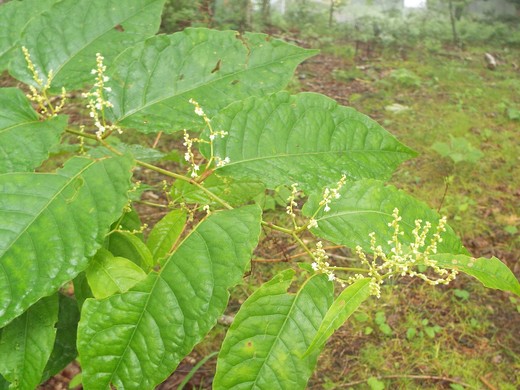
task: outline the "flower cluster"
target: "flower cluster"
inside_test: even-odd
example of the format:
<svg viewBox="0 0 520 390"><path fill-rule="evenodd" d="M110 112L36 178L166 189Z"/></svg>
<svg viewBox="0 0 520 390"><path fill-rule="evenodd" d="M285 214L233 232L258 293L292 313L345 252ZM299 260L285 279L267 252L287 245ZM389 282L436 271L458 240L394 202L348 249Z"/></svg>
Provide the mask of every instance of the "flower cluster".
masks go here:
<svg viewBox="0 0 520 390"><path fill-rule="evenodd" d="M186 146L187 150L185 154L185 160L191 164L191 177L196 178L200 169L199 165L195 163L194 156L192 149L194 143L210 143L211 157L208 166L215 160L216 167L222 167L230 163L230 158L228 157L222 158L218 156L214 156L214 142L217 137L223 138L228 135L228 132L221 130L216 132L213 128L210 120L198 102L192 98L188 100L190 104L194 105L194 110L195 114L203 118L209 130L209 141L196 138L191 139L184 129L184 141L183 145Z"/></svg>
<svg viewBox="0 0 520 390"><path fill-rule="evenodd" d="M297 204L295 200L297 196L299 191L297 187L298 187L298 183L295 183L291 185L291 190L292 188L291 194L287 199L288 204L286 207L286 213L294 219L296 216L295 211L295 207L297 207Z"/></svg>
<svg viewBox="0 0 520 390"><path fill-rule="evenodd" d="M105 109L114 107L112 103L106 99L106 94L112 91L110 87L105 86L105 83L109 81L109 77L105 75L106 67L103 63L104 58L100 53L96 53L96 68L91 70L91 74L96 75L96 81L94 85L93 91L87 93L83 93L82 97L89 99L87 106L90 117L94 120L94 124L97 129L96 135L99 139L104 138L105 133L111 134L114 130L121 134L122 132L121 128L115 125L110 125L105 122Z"/></svg>
<svg viewBox="0 0 520 390"><path fill-rule="evenodd" d="M395 208L392 215L393 219L388 225L393 230L392 239L387 242L391 246L390 253L386 254L378 243L374 232L370 233L370 248L373 253L372 260L368 259L360 246L356 246L356 252L362 263L368 267L368 275L371 279L370 288L372 294L380 298L380 287L385 279L395 276L404 276L417 277L432 285L447 284L455 278L457 274L456 270L449 271L438 266L435 260L430 259L430 255L436 253L438 243L442 242L441 234L446 231L446 217L440 219L435 232L427 244L427 237L432 225L428 222L422 223L422 220L416 220L412 233L414 241L405 247L399 239L404 233L400 227L399 209ZM418 265L430 267L437 278L431 278L425 274L415 270ZM362 276L356 274L353 279L347 281L350 283Z"/></svg>
<svg viewBox="0 0 520 390"><path fill-rule="evenodd" d="M186 129L184 129L184 139L183 146L185 146L187 150L184 156L185 161L190 163L191 167L191 177L195 179L198 175L198 173L197 173L200 169L200 165L196 164L195 161L195 157L192 149L194 142L198 142L199 140L195 138L195 139L190 138L189 134L188 134Z"/></svg>
<svg viewBox="0 0 520 390"><path fill-rule="evenodd" d="M215 157L216 165L218 167L222 167L230 163L230 161L231 161L229 157L226 157L223 159L218 156Z"/></svg>
<svg viewBox="0 0 520 390"><path fill-rule="evenodd" d="M320 240L316 245L316 249L312 252L314 261L311 265L314 271L326 274L328 277L329 281L335 281L336 277L331 269L330 265L328 261L328 256L326 252L323 248L323 244Z"/></svg>
<svg viewBox="0 0 520 390"><path fill-rule="evenodd" d="M41 90L39 92L34 86L30 85L29 86L31 93L25 96L29 99L39 105L40 113L45 116L56 116L61 111L65 104L66 100L66 90L62 87L59 104L55 106L52 105L47 95L47 92L50 88L54 76L52 70L49 71L46 82L41 79L39 73L31 59L30 54L27 48L23 45L22 49L27 66L32 75L33 79Z"/></svg>
<svg viewBox="0 0 520 390"><path fill-rule="evenodd" d="M340 198L340 194L339 192L346 182L346 176L344 173L341 178L338 182L335 188L331 189L327 187L324 191L323 194L322 199L319 204L320 206L324 206L324 210L325 212L329 212L331 208L330 207L330 203L331 203L333 199L338 199Z"/></svg>

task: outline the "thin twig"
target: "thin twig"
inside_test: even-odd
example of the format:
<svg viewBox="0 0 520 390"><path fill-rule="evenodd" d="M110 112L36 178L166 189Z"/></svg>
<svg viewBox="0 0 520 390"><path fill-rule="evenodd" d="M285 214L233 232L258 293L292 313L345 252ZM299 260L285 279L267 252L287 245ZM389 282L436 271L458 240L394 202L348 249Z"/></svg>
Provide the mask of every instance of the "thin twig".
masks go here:
<svg viewBox="0 0 520 390"><path fill-rule="evenodd" d="M488 388L491 390L497 390L497 388L492 385L484 376L480 376L479 378L482 383Z"/></svg>
<svg viewBox="0 0 520 390"><path fill-rule="evenodd" d="M157 135L152 146L153 150L154 149L156 148L159 141L163 133L161 130Z"/></svg>

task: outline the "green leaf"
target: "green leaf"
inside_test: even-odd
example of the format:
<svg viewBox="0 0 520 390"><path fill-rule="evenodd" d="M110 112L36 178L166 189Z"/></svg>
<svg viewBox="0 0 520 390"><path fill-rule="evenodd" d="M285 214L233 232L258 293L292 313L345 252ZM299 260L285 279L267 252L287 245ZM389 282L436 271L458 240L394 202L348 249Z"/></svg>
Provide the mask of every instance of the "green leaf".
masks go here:
<svg viewBox="0 0 520 390"><path fill-rule="evenodd" d="M384 382L381 381L374 377L370 377L367 381L367 383L369 386L371 390L384 390L385 388Z"/></svg>
<svg viewBox="0 0 520 390"><path fill-rule="evenodd" d="M10 389L35 389L40 382L45 366L53 348L56 335L55 325L58 319L58 299L56 294L49 297L43 298L31 307L22 315L3 328L0 341L0 372L11 384Z"/></svg>
<svg viewBox="0 0 520 390"><path fill-rule="evenodd" d="M126 209L125 210L121 217L111 226L111 230L116 230L137 231L141 230L143 224L138 213L134 208ZM138 238L143 239L144 237L142 233L134 233ZM106 237L109 241L110 236Z"/></svg>
<svg viewBox="0 0 520 390"><path fill-rule="evenodd" d="M126 193L130 186L132 161L126 157L108 158L97 160L78 157L70 160L56 174L40 173L11 173L0 175L0 219L2 223L0 230L0 327L9 322L42 297L54 293L63 283L72 279L87 266L88 258L93 256L102 243L111 223L119 216L127 201Z"/></svg>
<svg viewBox="0 0 520 390"><path fill-rule="evenodd" d="M260 231L261 210L256 206L247 206L242 208L214 213L198 225L164 264L160 272L152 272L141 282L125 293L112 296L100 301L88 299L84 303L78 331L78 348L82 364L85 389L108 389L110 384L122 388L151 389L169 375L179 363L215 324L227 305L229 294L228 289L240 282L244 271L258 242Z"/></svg>
<svg viewBox="0 0 520 390"><path fill-rule="evenodd" d="M56 117L40 122L38 115L32 108L31 104L22 91L16 88L1 88L0 94L0 173L30 171L39 166L49 155L49 149L58 144L61 136L67 124L67 118L63 116Z"/></svg>
<svg viewBox="0 0 520 390"><path fill-rule="evenodd" d="M328 339L352 314L370 295L370 290L369 286L370 280L368 277L357 281L343 290L341 294L336 298L328 310L314 338L306 351L304 356L306 356L320 350Z"/></svg>
<svg viewBox="0 0 520 390"><path fill-rule="evenodd" d="M124 231L117 231L110 234L107 238L107 244L106 245L108 249L114 256L121 257L130 260L147 272L154 264L154 262L152 254L144 242L137 235Z"/></svg>
<svg viewBox="0 0 520 390"><path fill-rule="evenodd" d="M231 105L222 111L213 121L213 128L224 129L230 134L223 138L217 137L214 142L214 155L222 159L229 157L230 163L216 171L223 175L258 180L266 184L268 188L273 189L280 185L290 185L296 182L307 194L338 182L344 173L350 181L368 178L388 179L399 164L416 154L400 143L373 120L351 108L342 106L330 98L315 93L303 93L292 96L284 91L267 97L251 98ZM209 153L209 145L201 145L201 151L208 157Z"/></svg>
<svg viewBox="0 0 520 390"><path fill-rule="evenodd" d="M133 155L134 159L146 162L152 163L160 160L166 155L158 150L153 148L149 148L139 144L129 144L121 142L118 138L110 138L111 144L118 150L123 153Z"/></svg>
<svg viewBox="0 0 520 390"><path fill-rule="evenodd" d="M392 215L394 208L398 208L402 219L399 223L404 234L399 239L405 245L415 242L412 232L415 227L415 219L431 222L432 226L426 242L430 240L438 224L440 216L425 204L393 186L386 186L383 182L372 180L363 180L355 183L347 183L340 191L341 198L332 200L330 204L331 211L326 212L322 209L317 212L316 219L318 227L311 230L314 235L342 245L353 248L359 245L366 251L370 251L370 233L375 231L378 244L388 253L392 246L387 242L392 239L393 231L388 225L393 219ZM438 253L468 253L463 247L460 240L451 228L447 225L446 230L442 235L443 241L438 244ZM313 194L302 209L303 214L309 217L314 215L322 198L322 194Z"/></svg>
<svg viewBox="0 0 520 390"><path fill-rule="evenodd" d="M158 221L149 234L146 245L149 248L155 262L167 256L172 250L175 244L179 238L185 227L187 216L185 211L181 209L182 210L173 210L166 215L159 221Z"/></svg>
<svg viewBox="0 0 520 390"><path fill-rule="evenodd" d="M213 174L201 183L204 187L228 203L233 206L243 205L265 191L265 186L259 181L246 178L240 179L236 179ZM209 198L205 193L197 187L185 181L177 180L172 187L172 199L177 202L183 201L189 203L212 204L217 204L214 200Z"/></svg>
<svg viewBox="0 0 520 390"><path fill-rule="evenodd" d="M59 293L59 306L58 321L56 325L56 337L53 349L42 376L40 383L53 376L65 368L69 363L75 359L77 355L76 342L77 326L80 318L77 302L73 299Z"/></svg>
<svg viewBox="0 0 520 390"><path fill-rule="evenodd" d="M85 272L81 272L75 277L73 281L74 291L74 295L76 299L78 308L80 311L84 302L87 298L92 298L94 297L87 280Z"/></svg>
<svg viewBox="0 0 520 390"><path fill-rule="evenodd" d="M237 314L226 336L219 355L214 383L214 388L225 389L233 388L304 389L316 363L319 350L304 358L301 357L310 344L333 298L333 286L324 275L315 275L304 284L296 294L286 293L294 276L294 270L285 270L263 285L248 298Z"/></svg>
<svg viewBox="0 0 520 390"><path fill-rule="evenodd" d="M146 277L146 273L141 268L131 261L122 257L114 257L112 253L105 249L101 248L92 259L86 271L87 280L95 298L102 299L117 293L125 292Z"/></svg>
<svg viewBox="0 0 520 390"><path fill-rule="evenodd" d="M9 388L9 383L1 374L0 376L0 390L8 390Z"/></svg>
<svg viewBox="0 0 520 390"><path fill-rule="evenodd" d="M156 33L159 27L162 8L165 0L65 0L56 2L49 11L33 18L24 31L18 47L14 52L14 57L9 67L12 75L19 80L38 87L29 71L20 47L24 45L29 51L32 60L42 80L46 83L48 73L52 70L54 75L52 86L54 90L58 90L63 86L69 89L81 88L88 80L93 84L94 79L90 72L96 65L96 52L100 53L106 58L105 65L109 64L114 57L129 46Z"/></svg>
<svg viewBox="0 0 520 390"><path fill-rule="evenodd" d="M520 296L520 284L516 277L510 269L496 257L489 258L476 258L465 255L436 254L429 257L437 262L437 265L443 268L454 269L472 276L481 282L486 287L505 291L509 291Z"/></svg>
<svg viewBox="0 0 520 390"><path fill-rule="evenodd" d="M37 18L42 13L50 8L56 0L25 0L23 1L11 1L5 4L0 7L0 25L3 27L0 30L0 73L6 68L13 50L20 38L23 30L28 23L30 23L33 18Z"/></svg>
<svg viewBox="0 0 520 390"><path fill-rule="evenodd" d="M121 126L133 128L146 132L155 132L160 131L171 132L190 127L203 128L204 122L194 112L194 106L188 102L192 98L198 101L208 116L212 117L217 111L232 102L250 96L260 96L280 90L288 83L298 63L315 54L316 51L303 49L269 37L263 34L247 33L241 36L232 31L218 31L201 28L188 28L181 32L166 36L155 36L126 50L116 60L112 68L108 70L111 80L110 85L113 91L111 100L114 106L112 119L118 121Z"/></svg>

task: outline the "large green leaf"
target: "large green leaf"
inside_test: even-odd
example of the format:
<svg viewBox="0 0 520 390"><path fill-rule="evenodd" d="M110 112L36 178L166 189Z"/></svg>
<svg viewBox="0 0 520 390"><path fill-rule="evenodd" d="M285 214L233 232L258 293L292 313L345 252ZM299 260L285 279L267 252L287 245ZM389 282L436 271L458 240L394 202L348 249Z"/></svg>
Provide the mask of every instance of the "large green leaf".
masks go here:
<svg viewBox="0 0 520 390"><path fill-rule="evenodd" d="M239 282L259 238L261 211L257 206L248 206L235 210L216 212L200 223L163 265L161 271L150 273L147 278L125 293L100 300L87 299L83 306L78 332L78 349L82 364L85 389L108 389L111 384L119 388L151 389L170 374L180 362L213 326L226 307L229 296L228 289Z"/></svg>
<svg viewBox="0 0 520 390"><path fill-rule="evenodd" d="M455 269L465 273L474 277L482 283L485 287L512 292L520 296L520 284L513 272L503 263L498 259L494 257L490 258L476 258L464 255L437 254L430 257L442 268Z"/></svg>
<svg viewBox="0 0 520 390"><path fill-rule="evenodd" d="M48 157L50 148L59 143L61 135L67 124L67 118L63 116L52 118L44 121L40 121L37 113L33 110L30 102L21 90L13 88L0 89L0 173L31 171L42 163Z"/></svg>
<svg viewBox="0 0 520 390"><path fill-rule="evenodd" d="M286 85L291 78L297 64L317 52L297 47L275 39L270 39L267 35L248 33L240 37L234 31L217 31L201 28L189 29L167 36L156 36L125 51L118 57L109 73L112 78L110 85L113 91L112 102L114 106L112 119L117 120L123 127L133 127L146 132L161 131L170 132L193 126L202 127L203 120L194 113L194 106L188 102L192 98L199 102L207 114L211 117L220 109L232 102L250 96L259 96L278 91Z"/></svg>
<svg viewBox="0 0 520 390"><path fill-rule="evenodd" d="M39 301L30 308L22 315L13 321L2 330L0 342L0 372L11 384L10 389L34 389L39 384L48 359L52 351L56 335L55 325L58 320L58 298L56 293Z"/></svg>
<svg viewBox="0 0 520 390"><path fill-rule="evenodd" d="M431 238L438 224L440 216L425 204L393 186L387 186L382 182L374 180L363 180L352 183L347 183L340 191L341 198L332 200L330 204L331 211L325 212L322 208L315 217L319 227L310 230L317 236L348 247L353 248L359 245L366 251L370 251L370 232L376 232L377 244L382 246L384 251L389 252L392 246L387 242L392 239L393 231L388 225L393 219L392 215L394 208L398 208L399 214L403 219L399 222L403 233L400 237L401 242L406 245L414 242L412 231L415 226L415 220L429 221L432 225L427 241ZM442 234L443 241L438 246L438 253L467 254L460 240L451 228L447 226L447 231ZM313 194L302 209L303 214L309 217L314 215L322 198L321 194Z"/></svg>
<svg viewBox="0 0 520 390"><path fill-rule="evenodd" d="M77 354L76 343L77 325L79 321L79 312L77 303L74 299L59 293L59 308L58 321L56 325L56 337L53 349L42 376L41 383L59 372L63 369L72 361L76 358Z"/></svg>
<svg viewBox="0 0 520 390"><path fill-rule="evenodd" d="M160 220L156 224L150 232L146 244L153 256L155 262L167 256L172 250L175 244L186 226L187 214L185 210L180 209L171 211Z"/></svg>
<svg viewBox="0 0 520 390"><path fill-rule="evenodd" d="M3 26L0 30L0 73L5 69L11 56L11 52L20 38L24 28L33 18L37 18L43 12L49 9L56 0L26 0L22 1L11 1L5 4L0 7L0 26Z"/></svg>
<svg viewBox="0 0 520 390"><path fill-rule="evenodd" d="M223 138L217 137L215 141L215 155L223 159L228 156L231 162L217 171L223 175L260 180L272 189L282 184L289 185L297 182L304 191L309 192L338 182L344 173L350 180L369 178L387 179L399 164L414 155L412 151L400 143L373 120L351 108L341 106L331 99L322 95L311 93L304 93L292 96L284 91L268 97L252 98L231 105L221 112L213 121L214 129L225 129L230 134ZM204 155L209 155L209 147L202 147Z"/></svg>
<svg viewBox="0 0 520 390"><path fill-rule="evenodd" d="M19 46L24 45L29 51L36 68L45 83L48 72L52 69L54 76L52 85L55 89L64 86L68 89L81 88L85 82L93 80L90 70L96 67L95 56L98 51L105 56L107 63L127 47L156 33L159 27L162 8L165 0L56 0L54 6L48 11L32 19L23 33ZM37 86L27 68L26 62L20 49L14 51L14 57L9 67L11 74L21 81ZM30 7L29 3L21 7Z"/></svg>
<svg viewBox="0 0 520 390"><path fill-rule="evenodd" d="M308 349L305 356L317 350L319 351L325 344L325 343L335 330L342 326L351 315L370 295L370 289L369 287L370 279L366 278L357 281L343 290L341 294L336 298L326 314L318 330L316 335Z"/></svg>
<svg viewBox="0 0 520 390"><path fill-rule="evenodd" d="M294 275L294 270L285 270L254 292L242 306L226 336L219 355L214 385L218 389L304 389L316 363L319 351L315 351L305 358L301 358L311 343L321 322L333 300L333 286L324 275L315 275L306 282L295 295L287 292Z"/></svg>
<svg viewBox="0 0 520 390"><path fill-rule="evenodd" d="M78 157L69 160L63 168L54 174L30 173L11 173L0 175L0 219L2 223L0 229L0 327L9 322L42 297L56 291L63 283L72 279L87 266L87 259L93 255L101 245L112 222L120 215L127 200L126 193L130 186L132 160L125 157L108 158L96 160Z"/></svg>

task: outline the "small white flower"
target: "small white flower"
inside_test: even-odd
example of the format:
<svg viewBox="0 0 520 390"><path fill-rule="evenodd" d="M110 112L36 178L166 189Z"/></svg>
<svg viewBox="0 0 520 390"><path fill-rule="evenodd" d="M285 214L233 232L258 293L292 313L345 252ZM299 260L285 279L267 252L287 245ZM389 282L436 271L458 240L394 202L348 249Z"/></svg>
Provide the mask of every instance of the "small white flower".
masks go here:
<svg viewBox="0 0 520 390"><path fill-rule="evenodd" d="M188 161L189 162L191 158L190 154L188 153L189 152L185 153L184 157L185 161Z"/></svg>
<svg viewBox="0 0 520 390"><path fill-rule="evenodd" d="M311 264L311 266L315 272L316 271L319 269L318 263L314 262Z"/></svg>
<svg viewBox="0 0 520 390"><path fill-rule="evenodd" d="M325 213L326 212L329 212L331 209L327 203L324 208Z"/></svg>

